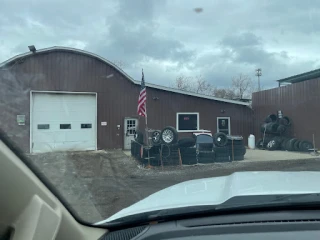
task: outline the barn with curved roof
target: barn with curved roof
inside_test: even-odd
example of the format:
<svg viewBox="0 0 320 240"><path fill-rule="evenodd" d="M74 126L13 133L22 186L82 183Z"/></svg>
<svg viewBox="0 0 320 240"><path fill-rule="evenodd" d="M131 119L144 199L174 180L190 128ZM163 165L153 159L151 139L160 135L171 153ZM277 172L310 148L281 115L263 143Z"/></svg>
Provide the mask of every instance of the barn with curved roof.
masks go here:
<svg viewBox="0 0 320 240"><path fill-rule="evenodd" d="M37 152L91 150L117 148L129 149L135 127L145 128L145 119L137 116L137 104L140 87L140 80L134 80L118 67L109 61L95 54L77 49L62 47L52 47L18 55L0 64L1 114L0 121L2 130L26 152ZM245 137L252 132L252 111L247 103L191 93L150 83L146 83L147 89L148 128L159 129L169 125L176 127L181 136L203 129L214 131L220 130L235 135L241 135ZM148 82L148 70L145 68L146 80Z"/></svg>

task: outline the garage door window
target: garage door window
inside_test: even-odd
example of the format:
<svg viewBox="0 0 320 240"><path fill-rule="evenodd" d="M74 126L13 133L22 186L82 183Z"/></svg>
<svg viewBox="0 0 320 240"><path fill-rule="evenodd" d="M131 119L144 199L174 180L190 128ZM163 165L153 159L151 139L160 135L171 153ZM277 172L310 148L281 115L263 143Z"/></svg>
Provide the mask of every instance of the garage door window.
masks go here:
<svg viewBox="0 0 320 240"><path fill-rule="evenodd" d="M92 128L92 124L84 123L86 124L81 124L81 129L85 129Z"/></svg>
<svg viewBox="0 0 320 240"><path fill-rule="evenodd" d="M71 129L71 124L60 124L60 129Z"/></svg>
<svg viewBox="0 0 320 240"><path fill-rule="evenodd" d="M39 124L38 123L37 128L41 130L49 129L50 128L49 124Z"/></svg>
<svg viewBox="0 0 320 240"><path fill-rule="evenodd" d="M199 130L199 113L177 113L177 130L180 132L191 132L197 130Z"/></svg>

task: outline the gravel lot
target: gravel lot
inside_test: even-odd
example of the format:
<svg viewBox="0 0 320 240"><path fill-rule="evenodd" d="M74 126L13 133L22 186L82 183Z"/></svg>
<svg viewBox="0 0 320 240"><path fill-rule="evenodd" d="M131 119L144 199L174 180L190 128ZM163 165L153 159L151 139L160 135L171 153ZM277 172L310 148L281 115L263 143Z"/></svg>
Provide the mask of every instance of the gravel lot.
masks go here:
<svg viewBox="0 0 320 240"><path fill-rule="evenodd" d="M303 170L314 171L320 171L320 159L306 159L296 160L251 162L249 161L244 161L229 163L220 163L192 166L168 166L163 169L159 168L146 169L140 166L138 162L127 156L120 150L114 150L110 151L82 152L69 152L38 154L29 156L39 169L59 191L74 210L83 220L90 222L96 222L102 220L159 190L180 182L193 179L227 175L237 171L299 171Z"/></svg>

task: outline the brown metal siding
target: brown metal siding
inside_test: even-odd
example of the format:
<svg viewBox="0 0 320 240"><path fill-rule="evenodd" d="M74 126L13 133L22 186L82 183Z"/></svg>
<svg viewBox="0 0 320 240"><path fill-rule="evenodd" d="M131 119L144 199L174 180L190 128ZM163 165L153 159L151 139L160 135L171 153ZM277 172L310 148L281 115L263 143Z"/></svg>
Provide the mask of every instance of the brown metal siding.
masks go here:
<svg viewBox="0 0 320 240"><path fill-rule="evenodd" d="M293 124L285 135L307 140L312 141L312 134L315 133L316 143L320 141L320 131L319 124L320 118L319 114L320 92L320 79L314 79L290 85L255 93L253 95L254 124L255 133L257 136L261 136L260 130L260 126L268 114L274 113L276 114L278 110L282 111L284 115L290 117Z"/></svg>
<svg viewBox="0 0 320 240"><path fill-rule="evenodd" d="M201 129L211 130L212 132L216 132L217 126L216 117L231 117L231 133L234 135L243 135L246 139L249 134L253 132L252 123L252 111L249 107L233 104L198 98L196 97L178 94L155 89L148 88L147 92L148 96L148 127L156 129L160 129L167 125L176 126L176 112L199 112L200 126ZM153 100L153 97L158 97L160 100ZM221 110L225 110L225 112L221 114Z"/></svg>
<svg viewBox="0 0 320 240"><path fill-rule="evenodd" d="M7 116L0 118L1 126L24 151L29 151L30 101L30 90L48 91L93 92L97 92L98 108L98 137L98 149L115 148L123 148L124 134L123 126L125 117L136 117L137 102L140 86L134 84L113 67L93 57L69 51L54 51L26 57L23 62L15 65L10 70L0 71L0 82L3 89L8 89L13 83L20 87L14 87L14 97L8 95L7 97L2 96L3 103L0 107L0 112L6 112ZM147 98L148 124L150 128L159 129L169 125L176 126L176 112L200 112L200 128L216 132L216 117L221 116L231 117L231 128L232 134L242 135L246 138L252 131L252 112L250 108L245 106L204 99L165 91L151 88L147 88ZM17 126L16 119L16 114L26 114L26 126ZM145 124L144 119L140 117L140 127ZM100 126L101 121L107 121L107 126ZM119 131L116 125L122 125ZM152 100L156 96L160 100ZM112 73L113 77L107 78ZM225 109L225 113L220 112Z"/></svg>

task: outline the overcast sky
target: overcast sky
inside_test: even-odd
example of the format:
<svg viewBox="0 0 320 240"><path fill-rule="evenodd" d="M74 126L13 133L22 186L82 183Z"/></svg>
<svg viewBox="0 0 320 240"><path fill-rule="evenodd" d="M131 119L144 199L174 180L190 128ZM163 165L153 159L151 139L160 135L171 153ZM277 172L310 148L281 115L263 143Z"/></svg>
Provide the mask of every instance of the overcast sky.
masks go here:
<svg viewBox="0 0 320 240"><path fill-rule="evenodd" d="M124 1L110 0L95 1L81 0L28 0L1 0L0 17L0 62L18 54L28 51L27 45L35 45L37 49L55 46L64 46L82 49L95 53L111 61L123 62L125 71L135 79L141 80L141 68L144 68L146 81L168 86L181 74L192 76L201 75L215 86L222 87L230 85L232 77L241 73L250 75L255 80L255 68L262 68L262 84L264 88L277 87L275 80L315 69L320 67L319 53L320 31L320 1L316 0L215 0L202 1L176 0L128 0ZM195 13L194 8L202 8L203 12Z"/></svg>

